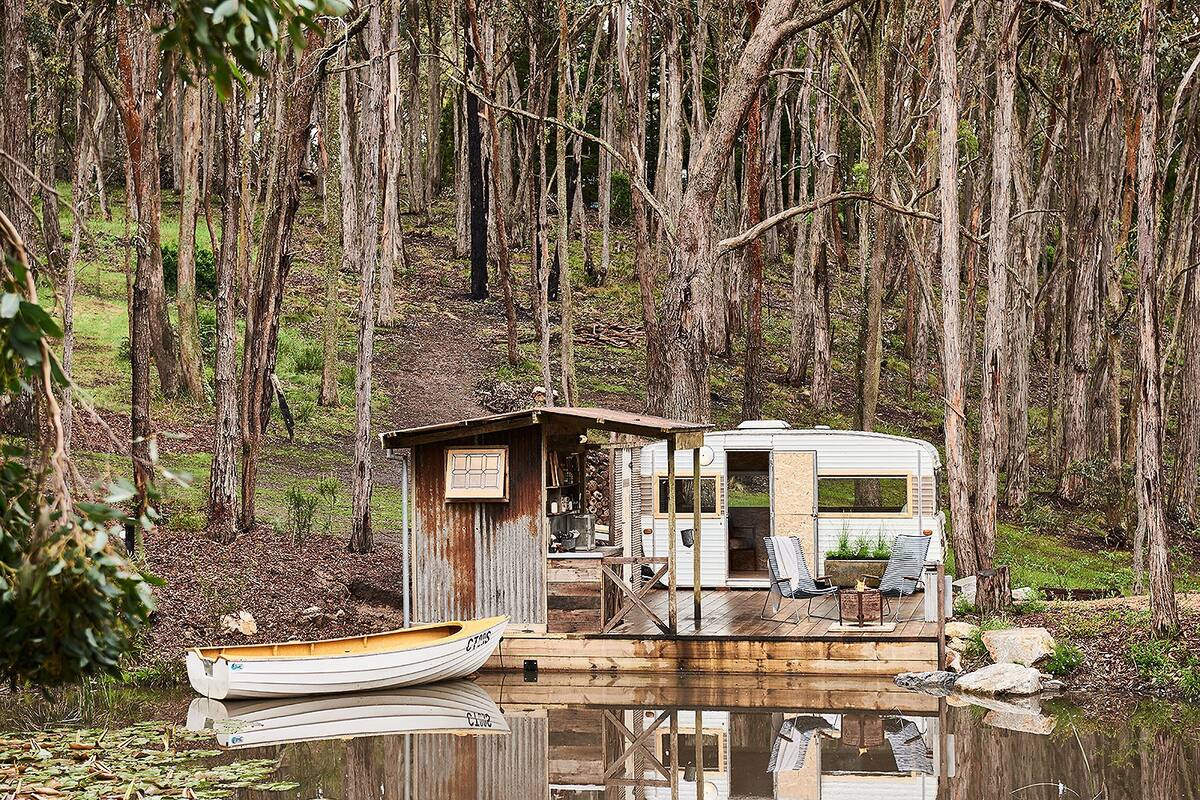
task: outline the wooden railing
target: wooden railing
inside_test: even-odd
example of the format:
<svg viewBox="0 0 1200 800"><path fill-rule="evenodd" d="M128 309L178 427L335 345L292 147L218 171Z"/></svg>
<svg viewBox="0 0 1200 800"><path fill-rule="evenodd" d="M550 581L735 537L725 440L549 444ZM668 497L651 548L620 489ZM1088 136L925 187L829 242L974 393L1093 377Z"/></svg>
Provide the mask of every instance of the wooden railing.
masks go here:
<svg viewBox="0 0 1200 800"><path fill-rule="evenodd" d="M669 557L642 556L638 557L606 557L601 560L601 628L604 633L610 632L626 618L635 609L639 610L666 635L675 635L676 631L653 610L645 598L667 574L669 569ZM643 566L655 568L649 577L631 582L625 579L622 567L631 567L635 575L639 575ZM668 601L673 605L674 601L673 595Z"/></svg>

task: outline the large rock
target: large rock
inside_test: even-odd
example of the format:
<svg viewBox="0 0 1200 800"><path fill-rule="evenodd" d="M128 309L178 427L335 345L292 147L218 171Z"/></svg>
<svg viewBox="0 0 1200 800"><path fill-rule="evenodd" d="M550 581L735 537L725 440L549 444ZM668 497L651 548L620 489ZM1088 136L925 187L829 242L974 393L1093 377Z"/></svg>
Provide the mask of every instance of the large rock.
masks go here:
<svg viewBox="0 0 1200 800"><path fill-rule="evenodd" d="M1022 603L1031 602L1037 599L1037 593L1032 587L1021 587L1012 590L1011 594L1012 598L1015 603Z"/></svg>
<svg viewBox="0 0 1200 800"><path fill-rule="evenodd" d="M959 691L986 696L1019 695L1031 695L1041 691L1041 677L1037 669L1012 663L996 663L959 677L954 686Z"/></svg>
<svg viewBox="0 0 1200 800"><path fill-rule="evenodd" d="M967 640L973 637L978 630L978 626L968 622L962 621L952 621L945 624L945 634L947 638Z"/></svg>
<svg viewBox="0 0 1200 800"><path fill-rule="evenodd" d="M927 692L932 694L943 695L948 694L953 688L958 676L951 672L945 671L932 671L928 672L902 673L896 676L894 681L897 686L908 689Z"/></svg>
<svg viewBox="0 0 1200 800"><path fill-rule="evenodd" d="M1030 628L1013 628L983 632L982 640L993 661L997 663L1011 663L1031 666L1054 653L1055 642L1048 630L1043 627Z"/></svg>
<svg viewBox="0 0 1200 800"><path fill-rule="evenodd" d="M256 634L258 630L256 622L253 616L245 610L241 610L236 614L226 614L221 619L221 626L224 631L231 632L238 632L245 636L251 636Z"/></svg>
<svg viewBox="0 0 1200 800"><path fill-rule="evenodd" d="M954 581L952 586L960 591L960 595L965 602L971 606L975 605L977 590L977 578L973 575Z"/></svg>

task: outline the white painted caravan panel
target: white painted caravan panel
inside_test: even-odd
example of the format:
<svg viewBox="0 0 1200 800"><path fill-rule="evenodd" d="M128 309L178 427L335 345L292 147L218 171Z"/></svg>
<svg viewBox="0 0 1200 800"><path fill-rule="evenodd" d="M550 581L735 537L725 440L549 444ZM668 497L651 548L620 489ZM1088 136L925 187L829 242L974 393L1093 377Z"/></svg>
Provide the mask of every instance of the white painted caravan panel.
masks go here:
<svg viewBox="0 0 1200 800"><path fill-rule="evenodd" d="M873 545L881 533L889 540L900 534L920 535L923 530L933 530L928 559L938 561L943 556L944 519L929 500L929 493L917 491L921 478L934 483L941 458L933 444L917 439L856 431L785 429L747 429L706 433L705 444L713 450L713 462L702 469L702 474L714 472L727 476L726 450L817 451L818 475L873 475L902 474L910 476L911 517L819 516L817 523L819 556L812 568L820 573L825 554L836 547L844 530L853 544L864 539ZM722 490L719 517L702 519L701 544L701 584L705 586L726 586L728 578L727 498ZM656 475L666 475L666 442L655 442L642 449L642 474L648 486ZM644 540L647 554L667 555L666 518L644 513L641 526L655 532ZM677 537L677 578L679 586L693 586L692 553ZM692 451L683 450L676 453L676 472L681 477L692 473ZM678 531L692 527L688 515L680 515L677 524ZM644 511L651 512L652 496L644 500Z"/></svg>

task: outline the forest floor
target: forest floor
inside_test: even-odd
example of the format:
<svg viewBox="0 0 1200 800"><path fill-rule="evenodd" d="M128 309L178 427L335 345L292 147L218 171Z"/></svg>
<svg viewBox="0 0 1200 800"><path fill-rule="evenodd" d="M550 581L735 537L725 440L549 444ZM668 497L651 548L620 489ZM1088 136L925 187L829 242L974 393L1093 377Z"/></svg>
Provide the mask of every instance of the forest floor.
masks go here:
<svg viewBox="0 0 1200 800"><path fill-rule="evenodd" d="M398 469L381 452L375 457L376 485L371 507L380 549L370 557L350 556L343 547L348 528L358 277L341 272L339 406L318 407L325 255L320 203L307 193L296 226L295 253L279 340L278 374L296 419L295 438L290 440L276 418L268 430L256 498L260 527L235 545L236 560L205 538L203 513L212 426L211 398L171 400L156 396L152 411L164 468L193 477L188 486L163 483L164 528L148 541L150 568L168 580L144 662L150 665L182 645L212 638L221 615L244 608L257 617L261 637L322 636L365 631L384 622L377 607L352 595L353 576L386 589L399 569L394 536L401 519ZM396 277L398 324L377 329L372 406L376 431L443 421L524 405L541 379L530 318L528 250L513 250L514 286L521 332L517 365L506 358L504 316L498 290L484 303L468 298L468 263L454 256L453 208L439 203L428 219L405 217L408 271ZM104 428L123 434L128 428L129 373L124 200L118 191L110 199L113 219L90 218L76 298L76 382L94 403L105 425L77 413L75 450L86 476L99 482L129 473L128 456ZM1063 508L1053 500L1053 482L1035 468L1031 505L1001 522L997 558L1012 569L1014 585L1129 591L1132 579L1127 545L1106 531L1102 510L1091 506ZM611 276L605 286L587 286L577 242L571 260L576 302L576 350L582 403L640 412L645 400L644 342L640 322L640 301L628 241L617 235ZM831 297L834 326L834 411L817 416L809 408L802 393L784 382L789 337L790 275L782 265L768 272L764 307L766 398L764 415L803 425L853 426L861 296L855 275L838 276ZM886 296L879 431L941 441L941 404L935 381L914 386L903 352L903 309ZM741 406L741 346L736 335L732 353L712 359L713 414L718 427L736 424ZM317 494L321 485L333 491L323 498L316 531L300 542L288 530L288 490ZM1193 532L1180 538L1172 553L1180 590L1200 591L1200 541ZM211 297L200 297L201 340L211 366L215 321ZM178 203L172 194L164 194L163 242L172 245L178 241ZM1045 409L1032 409L1032 447L1045 440ZM1124 638L1111 651L1127 667L1133 664ZM210 248L209 232L202 219L196 234L200 248ZM1141 615L1127 617L1132 636L1146 627ZM296 616L315 606L320 612Z"/></svg>

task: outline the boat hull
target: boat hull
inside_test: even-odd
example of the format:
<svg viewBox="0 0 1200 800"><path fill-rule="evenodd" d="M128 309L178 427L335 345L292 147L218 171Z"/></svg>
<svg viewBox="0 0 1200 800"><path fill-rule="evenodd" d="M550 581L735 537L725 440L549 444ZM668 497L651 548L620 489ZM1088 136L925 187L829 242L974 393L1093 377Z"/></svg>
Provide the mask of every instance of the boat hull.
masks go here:
<svg viewBox="0 0 1200 800"><path fill-rule="evenodd" d="M371 691L417 685L465 677L479 670L495 650L507 625L507 616L461 624L460 633L416 646L386 651L328 655L273 657L266 655L238 655L243 651L261 650L266 653L272 646L229 648L234 654L207 658L199 648L187 653L188 679L196 692L209 699L270 698ZM283 643L280 647L294 647L294 643Z"/></svg>
<svg viewBox="0 0 1200 800"><path fill-rule="evenodd" d="M219 748L230 749L275 745L322 739L421 733L503 734L509 731L507 722L488 694L470 681L458 680L380 692L266 700L245 700L228 702L198 697L189 706L187 728L194 731L213 730Z"/></svg>

